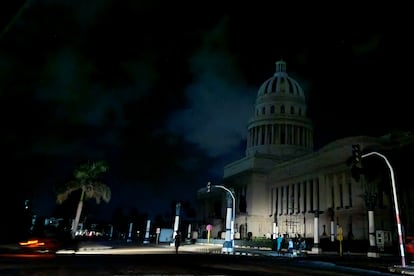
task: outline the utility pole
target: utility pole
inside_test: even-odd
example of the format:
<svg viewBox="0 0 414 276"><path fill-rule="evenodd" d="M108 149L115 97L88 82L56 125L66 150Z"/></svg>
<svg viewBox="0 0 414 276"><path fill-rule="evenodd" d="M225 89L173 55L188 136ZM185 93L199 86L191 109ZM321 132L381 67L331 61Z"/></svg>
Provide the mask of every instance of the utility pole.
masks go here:
<svg viewBox="0 0 414 276"><path fill-rule="evenodd" d="M210 192L212 188L220 188L225 190L231 196L232 200L232 208L227 208L226 223L226 244L231 246L229 247L223 247L223 252L232 253L234 252L234 234L235 208L235 198L232 191L227 188L227 187L220 185L211 185L211 182L208 182L207 187L207 192Z"/></svg>
<svg viewBox="0 0 414 276"><path fill-rule="evenodd" d="M354 168L360 168L360 163L362 159L370 156L375 155L381 157L385 162L390 172L391 183L393 200L394 204L395 217L396 221L398 234L399 238L399 246L401 258L401 265L404 269L406 267L404 245L402 234L402 230L400 216L398 199L395 180L394 171L390 163L386 157L382 154L374 151L367 153L361 155L361 150L359 145L353 145L353 159L351 171L353 173L353 177L358 181L360 176L361 171Z"/></svg>

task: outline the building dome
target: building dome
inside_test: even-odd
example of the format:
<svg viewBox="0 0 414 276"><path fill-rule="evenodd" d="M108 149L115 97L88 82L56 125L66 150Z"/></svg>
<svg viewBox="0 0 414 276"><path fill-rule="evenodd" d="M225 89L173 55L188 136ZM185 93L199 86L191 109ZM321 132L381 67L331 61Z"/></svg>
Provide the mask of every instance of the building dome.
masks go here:
<svg viewBox="0 0 414 276"><path fill-rule="evenodd" d="M303 90L297 81L287 75L286 70L286 62L282 61L276 61L276 71L273 77L266 80L261 86L258 91L258 96L262 96L268 94L291 95L289 96L305 97Z"/></svg>
<svg viewBox="0 0 414 276"><path fill-rule="evenodd" d="M306 99L304 91L297 81L287 75L286 68L286 62L282 61L276 61L276 71L272 77L267 79L260 87L257 93L254 116L248 123L248 134L246 155L264 154L271 155L284 160L308 153L313 150L313 127L310 119L306 117L307 109Z"/></svg>

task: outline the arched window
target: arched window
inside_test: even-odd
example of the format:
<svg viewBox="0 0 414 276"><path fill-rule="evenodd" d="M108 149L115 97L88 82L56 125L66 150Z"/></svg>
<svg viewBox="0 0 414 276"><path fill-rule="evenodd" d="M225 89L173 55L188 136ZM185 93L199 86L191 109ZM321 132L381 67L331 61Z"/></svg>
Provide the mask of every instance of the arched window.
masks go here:
<svg viewBox="0 0 414 276"><path fill-rule="evenodd" d="M262 115L266 114L265 113L265 107L262 107Z"/></svg>
<svg viewBox="0 0 414 276"><path fill-rule="evenodd" d="M290 113L293 114L294 114L294 106L291 106L290 109Z"/></svg>
<svg viewBox="0 0 414 276"><path fill-rule="evenodd" d="M270 112L271 114L275 113L275 108L272 104Z"/></svg>
<svg viewBox="0 0 414 276"><path fill-rule="evenodd" d="M302 111L300 107L298 113L301 117L302 114Z"/></svg>
<svg viewBox="0 0 414 276"><path fill-rule="evenodd" d="M283 104L280 109L280 113L283 114L285 113L285 108Z"/></svg>

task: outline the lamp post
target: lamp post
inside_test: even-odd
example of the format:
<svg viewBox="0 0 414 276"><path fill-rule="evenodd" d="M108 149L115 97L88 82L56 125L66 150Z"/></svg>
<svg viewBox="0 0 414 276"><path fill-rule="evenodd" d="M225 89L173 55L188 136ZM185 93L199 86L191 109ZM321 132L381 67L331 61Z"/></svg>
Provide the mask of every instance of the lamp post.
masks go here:
<svg viewBox="0 0 414 276"><path fill-rule="evenodd" d="M208 182L207 188L207 192L210 192L212 187L216 188L220 188L223 189L229 193L232 199L232 210L231 227L231 231L230 236L232 248L227 250L234 253L234 230L235 212L235 198L232 191L226 187L221 185L211 185L211 182Z"/></svg>
<svg viewBox="0 0 414 276"><path fill-rule="evenodd" d="M402 230L400 217L399 212L399 208L397 195L395 182L394 171L390 163L387 158L383 155L377 152L373 151L362 155L361 157L364 158L372 155L376 155L384 159L390 171L391 182L392 186L392 190L394 202L395 216L399 238L399 242L401 258L402 267L406 267L405 258L404 247L402 235Z"/></svg>
<svg viewBox="0 0 414 276"><path fill-rule="evenodd" d="M235 212L235 198L232 192L232 191L225 187L220 185L215 185L215 187L224 189L225 190L229 193L232 198L232 211L231 228L231 235L230 233L232 247L231 248L231 249L227 251L234 252L234 230Z"/></svg>

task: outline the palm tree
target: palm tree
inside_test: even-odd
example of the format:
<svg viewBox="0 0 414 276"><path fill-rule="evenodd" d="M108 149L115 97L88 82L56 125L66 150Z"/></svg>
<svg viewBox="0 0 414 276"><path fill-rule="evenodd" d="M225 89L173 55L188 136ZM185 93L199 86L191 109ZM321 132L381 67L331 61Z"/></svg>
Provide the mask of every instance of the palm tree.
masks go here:
<svg viewBox="0 0 414 276"><path fill-rule="evenodd" d="M84 200L87 199L95 198L97 204L99 204L103 199L105 202L109 202L111 198L111 191L109 187L99 181L101 175L108 170L108 166L102 161L97 161L99 162L88 163L80 165L74 172L74 177L75 179L67 183L63 188L57 195L57 203L62 204L69 196L73 191L81 190L81 194L77 209L76 215L72 227L72 236L74 239L79 222Z"/></svg>

